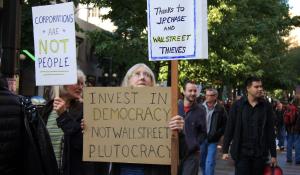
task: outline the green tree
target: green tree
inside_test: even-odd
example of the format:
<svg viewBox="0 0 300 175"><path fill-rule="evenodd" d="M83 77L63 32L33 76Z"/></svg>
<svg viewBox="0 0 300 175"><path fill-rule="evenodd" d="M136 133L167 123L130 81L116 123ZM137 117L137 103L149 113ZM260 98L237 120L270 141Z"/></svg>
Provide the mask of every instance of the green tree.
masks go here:
<svg viewBox="0 0 300 175"><path fill-rule="evenodd" d="M24 49L28 50L32 52L34 51L33 28L32 19L32 10L31 10L33 6L44 5L48 5L50 4L49 0L27 0L22 4L21 29L21 48Z"/></svg>
<svg viewBox="0 0 300 175"><path fill-rule="evenodd" d="M24 49L28 50L32 52L34 51L33 28L32 19L32 7L37 6L45 5L49 5L51 4L50 1L52 0L27 0L22 3L21 30L21 48ZM59 0L56 0L56 3L60 3L63 1Z"/></svg>
<svg viewBox="0 0 300 175"><path fill-rule="evenodd" d="M221 88L225 85L235 89L241 87L243 80L248 76L253 74L263 77L265 84L268 89L281 88L287 87L291 84L295 83L295 79L286 79L282 72L287 69L287 64L282 64L287 48L287 44L283 41L283 37L288 35L292 25L298 25L298 18L291 19L288 14L288 6L285 1L275 0L209 0L208 5L209 54L209 60L180 61L180 74L179 76L181 81L187 77L203 83ZM148 58L147 53L147 24L146 1L134 0L74 0L75 3L92 3L98 7L107 7L111 9L108 14L102 17L108 18L117 26L117 30L113 33L95 31L88 34L95 47L95 52L98 56L100 60L106 57L113 57L114 70L119 70L119 75L124 74L127 68L133 64L139 62L147 62ZM168 62L157 61L149 64L159 75L159 80L166 80L168 72Z"/></svg>
<svg viewBox="0 0 300 175"><path fill-rule="evenodd" d="M209 85L215 86L220 88L224 85L234 88L241 88L243 84L243 80L250 75L254 75L262 77L268 89L283 87L286 82L282 81L281 74L287 67L281 64L280 59L285 53L288 45L284 42L283 37L287 36L292 24L288 12L288 5L279 1L275 0L260 1L260 0L223 0L219 1L209 1L208 12L209 48L209 60L185 61L181 62L180 78L188 77Z"/></svg>
<svg viewBox="0 0 300 175"><path fill-rule="evenodd" d="M294 89L296 85L299 85L300 83L300 68L299 70L300 64L300 47L299 47L289 50L289 52L281 58L281 61L282 67L287 68L281 72L280 71L281 75L280 78L282 78L282 81L286 81L285 85L286 84L287 85L286 89Z"/></svg>
<svg viewBox="0 0 300 175"><path fill-rule="evenodd" d="M230 84L236 86L240 86L245 78L250 75L255 75L260 76L267 80L275 73L274 71L278 66L274 60L278 59L283 54L286 49L286 45L284 42L282 37L287 35L291 25L289 16L288 15L288 8L287 4L281 3L277 0L268 0L264 1L256 0L234 0L230 1L223 1L216 5L209 5L209 41L210 55L212 59L209 59L208 62L212 63L206 71L210 71L209 76L214 82L214 79L220 79L224 81L224 84Z"/></svg>
<svg viewBox="0 0 300 175"><path fill-rule="evenodd" d="M130 0L124 0L120 1L112 0L77 0L76 3L80 2L90 4L88 3L92 3L96 6L101 7L107 7L111 9L107 15L101 16L104 18L109 18L117 27L116 31L112 34L105 32L100 32L96 31L88 33L90 39L95 46L95 53L98 55L100 63L102 58L108 57L112 57L114 67L112 68L116 71L118 71L118 75L124 75L129 67L136 63L142 62L144 63L148 61L147 38L147 32L146 34L147 26L146 1ZM153 62L155 63L150 63L150 67L158 74L159 66L160 62Z"/></svg>

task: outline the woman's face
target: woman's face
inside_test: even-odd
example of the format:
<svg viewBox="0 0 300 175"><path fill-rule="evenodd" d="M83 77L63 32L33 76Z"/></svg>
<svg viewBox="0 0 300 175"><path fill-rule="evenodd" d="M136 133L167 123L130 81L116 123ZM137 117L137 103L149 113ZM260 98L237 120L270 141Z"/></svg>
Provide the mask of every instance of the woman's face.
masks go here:
<svg viewBox="0 0 300 175"><path fill-rule="evenodd" d="M140 68L136 69L130 77L129 80L129 86L136 87L142 87L153 86L153 81L151 77L151 74L143 67L138 67Z"/></svg>
<svg viewBox="0 0 300 175"><path fill-rule="evenodd" d="M67 89L68 95L71 99L78 99L82 98L82 94L84 83L83 79L78 79L78 80L77 84L70 85L66 85L65 87L66 91Z"/></svg>

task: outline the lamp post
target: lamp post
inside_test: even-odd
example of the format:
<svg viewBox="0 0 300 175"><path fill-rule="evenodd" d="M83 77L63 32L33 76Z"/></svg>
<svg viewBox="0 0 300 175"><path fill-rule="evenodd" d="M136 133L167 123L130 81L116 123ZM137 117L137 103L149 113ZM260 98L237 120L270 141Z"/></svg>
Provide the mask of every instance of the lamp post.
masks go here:
<svg viewBox="0 0 300 175"><path fill-rule="evenodd" d="M103 84L105 86L115 86L117 85L117 81L118 75L116 72L113 72L112 67L112 57L103 57L102 59L101 57L100 64L102 66L100 66L103 71L103 74L99 76L101 76L101 84Z"/></svg>
<svg viewBox="0 0 300 175"><path fill-rule="evenodd" d="M1 72L6 75L10 77L13 77L16 72L16 66L18 61L20 46L20 40L21 24L20 20L21 16L21 1L19 0L7 0L3 1L3 18L7 23L3 24L3 35L4 33L2 40L3 54L1 60Z"/></svg>
<svg viewBox="0 0 300 175"><path fill-rule="evenodd" d="M116 82L117 84L117 77L118 77L117 73L111 73L113 74L108 73L104 73L104 81L105 81L104 85L107 86L117 86Z"/></svg>

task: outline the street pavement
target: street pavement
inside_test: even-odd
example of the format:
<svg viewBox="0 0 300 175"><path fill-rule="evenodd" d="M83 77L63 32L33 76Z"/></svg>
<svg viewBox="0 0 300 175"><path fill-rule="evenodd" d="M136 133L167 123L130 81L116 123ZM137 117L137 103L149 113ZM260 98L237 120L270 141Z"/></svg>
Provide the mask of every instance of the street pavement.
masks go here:
<svg viewBox="0 0 300 175"><path fill-rule="evenodd" d="M295 163L286 163L286 152L284 151L277 151L278 162L279 166L283 169L283 174L286 175L300 175L300 165L295 165ZM216 164L215 175L234 175L234 164L232 160L228 160L226 161L221 159L221 157L222 155L220 150L219 149L218 158ZM199 175L201 175L203 174L199 172ZM293 154L294 156L294 153Z"/></svg>

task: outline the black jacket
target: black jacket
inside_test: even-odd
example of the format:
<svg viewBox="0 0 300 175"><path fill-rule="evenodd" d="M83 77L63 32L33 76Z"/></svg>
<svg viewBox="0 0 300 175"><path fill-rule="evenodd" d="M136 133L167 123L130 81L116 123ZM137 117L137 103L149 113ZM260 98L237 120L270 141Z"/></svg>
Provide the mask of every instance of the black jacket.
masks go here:
<svg viewBox="0 0 300 175"><path fill-rule="evenodd" d="M11 93L6 89L4 87L0 87L0 146L0 175L6 175L23 174L23 160L26 158L22 156L24 147L23 137L24 127L21 106L17 96Z"/></svg>
<svg viewBox="0 0 300 175"><path fill-rule="evenodd" d="M186 114L184 110L184 105L182 100L180 100L178 104L178 114L184 118L185 122L184 129L183 133L180 134L180 157L183 158L190 154L194 153L199 150L199 146L206 136L206 113L204 107L197 104L192 105L190 109Z"/></svg>
<svg viewBox="0 0 300 175"><path fill-rule="evenodd" d="M72 101L70 105L69 110L64 112L56 119L58 127L62 129L64 133L64 142L62 154L62 164L61 170L63 175L94 175L99 174L104 175L108 174L108 163L102 163L84 162L82 161L83 147L83 137L82 130L80 126L81 120L83 117L83 106L81 102L76 101ZM43 120L47 123L50 114L53 108L53 99L46 104L43 110L42 115Z"/></svg>
<svg viewBox="0 0 300 175"><path fill-rule="evenodd" d="M227 118L227 113L224 107L219 104L216 104L214 111L211 118L211 123L209 133L207 134L207 138L209 143L213 143L218 142L220 138L221 138L225 131Z"/></svg>
<svg viewBox="0 0 300 175"><path fill-rule="evenodd" d="M22 106L23 98L13 94L0 82L0 158L0 175L17 175L21 174L28 175L58 175L57 167L52 147L49 136L43 122L35 112L34 108L30 108L30 113L25 109L25 105ZM27 109L32 106L27 105Z"/></svg>
<svg viewBox="0 0 300 175"><path fill-rule="evenodd" d="M223 149L223 153L228 153L229 147L231 143L230 153L231 157L235 160L239 160L240 152L240 148L242 132L242 113L244 105L249 102L248 101L247 97L244 97L234 103L230 111L228 119L224 136ZM272 157L276 157L276 146L275 142L274 121L274 113L270 104L264 100L260 101L264 107L263 115L261 116L263 121L261 126L257 128L263 128L258 132L261 133L259 140L260 144L258 145L260 149L260 154L262 158L268 158L270 153Z"/></svg>
<svg viewBox="0 0 300 175"><path fill-rule="evenodd" d="M277 110L276 108L275 112L276 120L275 121L275 125L278 130L280 130L284 125L283 115L284 113L283 109L281 110Z"/></svg>

